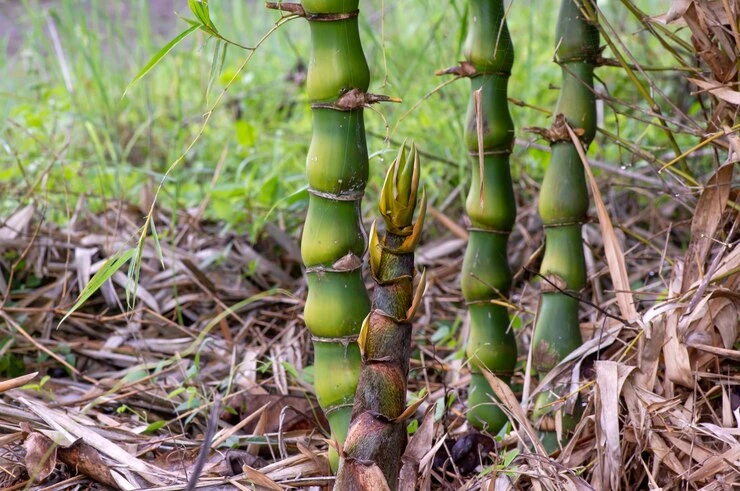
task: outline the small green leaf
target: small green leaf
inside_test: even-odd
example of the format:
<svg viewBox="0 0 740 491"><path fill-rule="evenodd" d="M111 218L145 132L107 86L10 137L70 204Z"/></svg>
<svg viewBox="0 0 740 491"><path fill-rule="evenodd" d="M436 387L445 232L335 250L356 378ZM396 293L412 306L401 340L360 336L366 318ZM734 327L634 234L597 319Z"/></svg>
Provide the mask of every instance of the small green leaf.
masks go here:
<svg viewBox="0 0 740 491"><path fill-rule="evenodd" d="M117 271L134 256L135 249L132 248L122 252L120 251L108 259L98 272L92 277L90 281L80 293L78 298L73 306L64 316L60 321L57 326L58 327L73 313L77 310Z"/></svg>
<svg viewBox="0 0 740 491"><path fill-rule="evenodd" d="M504 468L508 468L514 460L519 454L519 450L517 449L512 449L510 450L505 452L503 458L503 462L502 464Z"/></svg>
<svg viewBox="0 0 740 491"><path fill-rule="evenodd" d="M434 420L435 422L441 420L445 413L445 398L441 398L436 401L435 405L434 414Z"/></svg>
<svg viewBox="0 0 740 491"><path fill-rule="evenodd" d="M173 39L151 58L145 66L134 78L129 84L124 91L122 98L125 97L130 88L145 76L178 44L184 39L199 28L202 27L199 25L192 25Z"/></svg>
<svg viewBox="0 0 740 491"><path fill-rule="evenodd" d="M155 432L166 425L166 421L162 420L158 421L156 421L150 424L144 429L143 433L146 434L150 434Z"/></svg>
<svg viewBox="0 0 740 491"><path fill-rule="evenodd" d="M179 387L171 392L167 397L169 399L171 399L175 397L184 392L185 392L186 388L182 387Z"/></svg>
<svg viewBox="0 0 740 491"><path fill-rule="evenodd" d="M419 424L418 420L411 420L407 426L407 432L409 435L413 435L418 429Z"/></svg>
<svg viewBox="0 0 740 491"><path fill-rule="evenodd" d="M145 378L149 375L148 371L142 368L143 369L138 369L128 373L122 380L125 383L130 383L135 382L141 380Z"/></svg>

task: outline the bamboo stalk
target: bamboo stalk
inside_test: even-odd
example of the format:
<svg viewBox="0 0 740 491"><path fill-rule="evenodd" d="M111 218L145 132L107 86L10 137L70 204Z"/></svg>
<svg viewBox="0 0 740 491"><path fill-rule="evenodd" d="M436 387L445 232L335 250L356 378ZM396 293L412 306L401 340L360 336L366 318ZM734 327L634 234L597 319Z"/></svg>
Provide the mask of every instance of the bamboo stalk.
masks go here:
<svg viewBox="0 0 740 491"><path fill-rule="evenodd" d="M418 243L425 216L426 200L423 192L419 205L419 215L415 223L413 217L417 204L420 166L418 152L413 144L407 153L404 143L388 173L381 193L380 210L385 223L386 233L380 238L374 225L370 234L370 264L373 277L377 285L374 291L373 307L361 330L359 344L362 355L362 366L353 409L352 420L340 462L335 490L377 490L377 481L368 479L368 475L376 476L378 472L369 472L375 465L381 471L389 489L396 489L403 451L406 445L405 419L407 378L411 348L411 320L420 301L425 282L423 274L415 295L413 282L416 271L414 267L414 251Z"/></svg>
<svg viewBox="0 0 740 491"><path fill-rule="evenodd" d="M541 297L533 337L533 367L541 379L567 355L582 344L582 339L579 326L578 297L586 284L586 268L581 235L581 228L589 207L587 184L579 155L567 131L566 125L572 127L587 148L596 133L596 109L593 88L593 73L599 54L599 34L594 19L587 18L587 12L595 13L594 0L562 0L556 31L556 62L561 66L562 84L552 128L547 132L552 148L550 164L545 174L540 195L539 210L545 229L545 251L540 271L543 277ZM540 393L535 401L534 418L542 434L543 445L550 452L560 445L559 436L565 441L577 422L578 406L574 401L564 405L561 400L570 392L568 380Z"/></svg>
<svg viewBox="0 0 740 491"><path fill-rule="evenodd" d="M305 323L312 335L314 345L315 389L318 400L328 419L331 429L331 438L342 446L349 423L360 366L360 350L356 340L363 322L370 309L370 303L362 277L362 258L366 249L365 233L362 227L360 205L368 177L368 157L364 125L363 109L370 99L366 93L370 78L369 70L362 48L358 29L359 0L303 0L301 4L277 2L266 6L304 17L310 22L311 48L307 79L307 90L313 113L313 134L307 158L307 174L310 194L308 210L302 237L301 254L306 270L308 290L304 313ZM331 468L336 469L338 459L336 451L330 447Z"/></svg>
<svg viewBox="0 0 740 491"><path fill-rule="evenodd" d="M472 182L466 202L466 210L471 222L469 241L463 263L461 287L470 312L470 333L466 352L471 364L471 379L468 398L468 421L475 426L496 433L506 423L506 416L492 403L493 393L482 372L489 370L508 383L516 362L517 350L514 336L510 329L507 309L496 301L507 301L512 278L507 258L507 243L517 214L509 166L509 157L514 144L514 126L509 112L507 96L508 81L514 58L514 50L506 22L503 0L469 0L468 33L464 50L465 59L460 66L446 72L470 78L471 92L464 140L471 156L472 168Z"/></svg>

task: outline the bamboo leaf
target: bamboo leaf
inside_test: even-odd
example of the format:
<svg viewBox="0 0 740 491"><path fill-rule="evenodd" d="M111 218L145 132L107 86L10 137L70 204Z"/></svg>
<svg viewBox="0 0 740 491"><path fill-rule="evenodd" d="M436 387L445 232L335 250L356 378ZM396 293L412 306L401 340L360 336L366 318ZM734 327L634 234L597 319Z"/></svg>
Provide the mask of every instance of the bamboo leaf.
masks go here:
<svg viewBox="0 0 740 491"><path fill-rule="evenodd" d="M201 27L201 23L195 20L188 18L187 18L176 13L177 16L182 20L192 26Z"/></svg>
<svg viewBox="0 0 740 491"><path fill-rule="evenodd" d="M116 272L127 262L132 258L136 250L132 248L122 252L118 251L115 255L108 259L101 269L92 277L90 281L80 293L78 298L73 306L64 316L60 321L57 326L58 327L73 313L77 310Z"/></svg>
<svg viewBox="0 0 740 491"><path fill-rule="evenodd" d="M225 59L227 52L228 44L217 39L213 57L209 79L206 91L206 98L209 98L212 88L217 76L220 74L224 65Z"/></svg>
<svg viewBox="0 0 740 491"><path fill-rule="evenodd" d="M135 84L150 72L174 47L200 27L200 25L192 25L173 39L151 58L145 66L134 78L125 89L122 97L125 97L131 87Z"/></svg>
<svg viewBox="0 0 740 491"><path fill-rule="evenodd" d="M219 34L210 16L210 12L207 0L188 0L191 11L206 30L214 34Z"/></svg>
<svg viewBox="0 0 740 491"><path fill-rule="evenodd" d="M146 237L146 225L141 228L142 232L138 240L136 248L134 249L135 253L129 265L127 276L127 281L125 287L127 305L129 309L133 309L137 294L140 271ZM147 219L152 221L151 212Z"/></svg>
<svg viewBox="0 0 740 491"><path fill-rule="evenodd" d="M153 218L150 222L150 227L154 241L155 249L158 258L163 269L165 269L165 265L164 261L161 247L158 235L155 226Z"/></svg>

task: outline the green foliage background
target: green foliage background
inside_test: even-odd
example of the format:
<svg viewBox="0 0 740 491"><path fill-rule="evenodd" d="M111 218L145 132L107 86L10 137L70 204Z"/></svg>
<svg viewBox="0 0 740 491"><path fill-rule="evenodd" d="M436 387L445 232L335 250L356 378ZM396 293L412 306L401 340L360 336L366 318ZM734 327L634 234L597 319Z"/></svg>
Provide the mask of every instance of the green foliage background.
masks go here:
<svg viewBox="0 0 740 491"><path fill-rule="evenodd" d="M306 202L304 160L310 138L310 112L299 80L308 57L308 29L305 22L290 22L261 45L242 73L235 74L248 53L236 47L214 53L215 41L199 31L179 45L123 97L124 90L151 57L188 25L173 14L152 16L152 1L110 2L63 0L52 2L10 1L16 38L4 37L0 52L6 75L0 79L0 217L31 201L43 208L48 219L63 223L80 203L96 212L110 200L130 201L148 209L148 199L167 168L181 155L203 126L204 116L231 79L236 76L199 141L168 179L158 204L165 209L193 209L208 197L205 217L224 222L226 229L256 236L266 221L283 220L290 230L298 226ZM425 153L424 182L433 204L439 205L459 187L467 185L469 163L460 137L469 88L463 80L435 89L447 79L433 74L461 59L465 0L424 0L412 2L364 1L361 33L374 78L371 91L402 98L403 104L378 107L367 115L372 172L365 208L371 213L392 148L384 138L388 135L395 142L411 136ZM556 0L533 2L514 1L509 10L509 24L517 51L511 81L510 96L540 109L554 107L559 71L552 61ZM280 16L255 1L211 0L210 7L215 26L225 38L252 47ZM599 4L637 59L649 65L669 65L674 61L618 2L604 0ZM605 107L602 126L618 130L621 137L657 155L670 150L662 133L650 125L632 123ZM545 151L518 146L513 163L515 178L527 174L539 181L548 158ZM620 68L603 68L600 75L610 94L633 102L636 108L646 108ZM593 157L619 166L650 165L597 137ZM512 107L519 138L536 140L521 128L548 125L549 115L529 107ZM685 83L670 72L653 74L669 97L685 97ZM650 15L666 12L669 1L638 1ZM178 14L190 16L186 0L174 1ZM461 208L464 191L452 199L456 210Z"/></svg>

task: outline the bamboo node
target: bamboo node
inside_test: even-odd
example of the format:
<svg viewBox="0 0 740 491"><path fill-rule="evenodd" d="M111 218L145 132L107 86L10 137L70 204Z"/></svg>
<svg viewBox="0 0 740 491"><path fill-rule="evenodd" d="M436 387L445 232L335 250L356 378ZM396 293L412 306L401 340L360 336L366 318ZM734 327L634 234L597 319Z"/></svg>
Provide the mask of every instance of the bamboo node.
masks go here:
<svg viewBox="0 0 740 491"><path fill-rule="evenodd" d="M434 74L438 76L445 75L454 75L458 77L474 77L477 73L476 67L469 61L461 61L458 65L445 69L439 70Z"/></svg>
<svg viewBox="0 0 740 491"><path fill-rule="evenodd" d="M367 93L358 88L353 88L343 93L335 103L312 103L311 108L330 109L342 111L351 111L361 109L370 105L381 102L390 102L399 103L403 100L394 97L383 95Z"/></svg>
<svg viewBox="0 0 740 491"><path fill-rule="evenodd" d="M350 252L346 255L336 261L330 266L319 265L306 267L306 274L316 274L321 275L325 273L346 273L355 271L362 268L363 263L361 258Z"/></svg>
<svg viewBox="0 0 740 491"><path fill-rule="evenodd" d="M606 46L604 46L599 46L585 49L578 53L572 54L566 57L562 57L557 54L557 52L554 60L556 64L561 65L571 63L588 63L597 67L600 66L609 65L608 60L602 56ZM615 65L610 66L622 66L618 63Z"/></svg>
<svg viewBox="0 0 740 491"><path fill-rule="evenodd" d="M326 416L328 416L333 412L342 409L351 408L353 407L353 403L342 403L344 404L340 404L334 405L330 407L322 408L323 411Z"/></svg>
<svg viewBox="0 0 740 491"><path fill-rule="evenodd" d="M397 324L399 328L408 325L410 328L410 319L397 317L382 310L378 308L373 308L371 311L371 315L376 314L386 318Z"/></svg>
<svg viewBox="0 0 740 491"><path fill-rule="evenodd" d="M386 279L379 278L374 271L370 271L374 281L380 286L388 286L400 283L406 281L413 281L413 275L409 275L405 274Z"/></svg>
<svg viewBox="0 0 740 491"><path fill-rule="evenodd" d="M543 275L544 282L542 283L541 288L541 293L558 292L562 292L567 291L568 286L565 280L559 276L553 273Z"/></svg>
<svg viewBox="0 0 740 491"><path fill-rule="evenodd" d="M475 150L469 151L469 155L472 157L478 157L481 155L485 156L504 155L511 155L513 148L513 143L508 149L498 150L486 150L482 152Z"/></svg>
<svg viewBox="0 0 740 491"><path fill-rule="evenodd" d="M337 337L323 337L311 335L312 342L317 343L324 343L339 344L348 345L357 342L359 335L355 334L356 335L349 335Z"/></svg>
<svg viewBox="0 0 740 491"><path fill-rule="evenodd" d="M556 115L551 128L531 127L525 127L523 131L536 134L547 140L552 144L563 142L573 142L568 132L568 123L564 114L561 113ZM583 128L571 128L574 133L581 139L586 133Z"/></svg>
<svg viewBox="0 0 740 491"><path fill-rule="evenodd" d="M470 226L466 229L470 232L479 232L491 234L504 235L510 235L512 230L483 229L485 228L483 228Z"/></svg>
<svg viewBox="0 0 740 491"><path fill-rule="evenodd" d="M359 15L359 9L351 12L327 13L317 13L307 12L303 6L299 3L277 1L279 2L266 2L265 6L267 9L278 10L282 12L287 12L293 15L305 18L310 21L323 22L327 22L344 20L354 18Z"/></svg>
<svg viewBox="0 0 740 491"><path fill-rule="evenodd" d="M311 21L320 22L328 22L345 20L357 17L359 14L359 10L355 10L355 11L343 13L314 13L306 12L305 16L307 20Z"/></svg>
<svg viewBox="0 0 740 491"><path fill-rule="evenodd" d="M340 271L352 271L361 268L362 264L362 259L356 255L350 252L335 262L332 266L333 269Z"/></svg>
<svg viewBox="0 0 740 491"><path fill-rule="evenodd" d="M446 69L442 69L435 72L435 75L439 76L446 75L454 75L460 78L474 78L483 75L496 75L508 78L511 72L498 70L480 70L472 63L470 61L464 60L457 65Z"/></svg>
<svg viewBox="0 0 740 491"><path fill-rule="evenodd" d="M364 190L355 190L345 191L338 193L334 193L323 191L308 187L308 192L313 195L323 198L328 199L335 201L360 201L364 196Z"/></svg>

